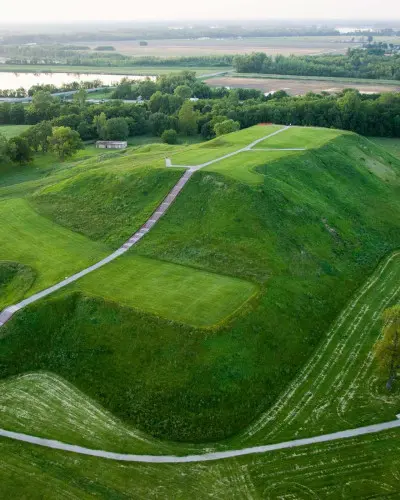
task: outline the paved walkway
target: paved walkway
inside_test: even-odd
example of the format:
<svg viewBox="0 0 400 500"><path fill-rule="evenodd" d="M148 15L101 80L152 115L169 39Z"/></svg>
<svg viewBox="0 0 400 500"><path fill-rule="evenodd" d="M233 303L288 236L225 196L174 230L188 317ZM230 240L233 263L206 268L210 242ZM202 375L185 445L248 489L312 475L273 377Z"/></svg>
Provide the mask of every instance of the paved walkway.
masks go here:
<svg viewBox="0 0 400 500"><path fill-rule="evenodd" d="M181 463L213 461L247 455L265 453L284 449L293 448L339 440L352 438L364 435L372 434L400 427L400 420L387 422L313 437L260 446L246 448L242 449L207 453L199 455L176 456L170 455L146 455L124 454L92 449L64 443L59 441L46 439L0 429L0 436L48 448L80 454L98 457L111 460L119 461L149 463Z"/></svg>
<svg viewBox="0 0 400 500"><path fill-rule="evenodd" d="M242 152L250 149L255 145L266 139L284 131L290 127L284 127L277 131L253 142L247 146L229 154L205 163L195 166L184 166L188 169L182 176L161 204L157 208L147 221L132 237L117 250L105 258L91 266L75 274L44 290L35 294L28 298L14 305L9 306L0 313L0 328L19 310L47 296L105 265L114 260L126 252L142 238L158 221L164 214L174 201L178 195L195 171L212 164Z"/></svg>

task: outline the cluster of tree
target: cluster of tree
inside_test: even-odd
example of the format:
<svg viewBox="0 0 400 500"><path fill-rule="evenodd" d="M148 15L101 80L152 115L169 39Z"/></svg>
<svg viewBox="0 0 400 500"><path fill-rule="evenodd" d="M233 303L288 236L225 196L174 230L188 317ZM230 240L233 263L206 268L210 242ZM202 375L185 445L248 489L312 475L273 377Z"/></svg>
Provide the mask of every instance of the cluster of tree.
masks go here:
<svg viewBox="0 0 400 500"><path fill-rule="evenodd" d="M32 86L28 90L22 87L15 89L0 89L0 97L11 97L22 98L30 96L31 97L37 92L43 90L52 93L71 91L82 89L89 89L101 87L106 87L99 78L91 81L75 81L68 83L64 83L59 86L56 86L52 84L37 84Z"/></svg>
<svg viewBox="0 0 400 500"><path fill-rule="evenodd" d="M400 79L400 54L389 57L369 53L367 49L349 49L346 55L297 56L285 56L279 55L274 58L260 52L244 55L235 55L233 62L234 67L237 72L242 73L279 74L310 76L346 77L377 79L381 78L396 80Z"/></svg>
<svg viewBox="0 0 400 500"><path fill-rule="evenodd" d="M95 51L114 51L116 50L114 46L106 45L100 45L102 46L98 46L93 49Z"/></svg>
<svg viewBox="0 0 400 500"><path fill-rule="evenodd" d="M83 88L75 94L71 102L64 102L42 90L35 93L30 104L0 103L0 124L38 124L49 121L52 127L67 127L77 132L83 140L107 139L114 140L123 140L130 136L149 134L163 137L165 131L168 142L175 141L172 130L182 135L200 134L206 139L263 122L339 128L354 131L364 135L377 136L400 137L400 94L394 93L363 95L354 90L346 90L336 95L310 93L300 97L289 97L283 90L267 97L258 91L242 89L233 90L221 89L219 94L203 83L198 82L191 72L162 76L155 81L149 80L133 83L122 83L118 89L121 93L126 85L148 98L140 104L128 103L118 100L97 104L87 103L87 93ZM193 100L191 96L199 97Z"/></svg>
<svg viewBox="0 0 400 500"><path fill-rule="evenodd" d="M0 133L0 164L13 162L21 165L28 163L33 159L33 152L40 152L45 153L50 150L57 154L61 161L70 156L83 147L82 140L77 132L67 127L52 127L51 122L43 121L32 127L19 136L14 137L8 140Z"/></svg>
<svg viewBox="0 0 400 500"><path fill-rule="evenodd" d="M363 44L363 47L369 55L375 55L382 56L386 54L389 55L396 54L400 54L400 45L391 43L383 42L373 42L372 40L368 43Z"/></svg>
<svg viewBox="0 0 400 500"><path fill-rule="evenodd" d="M400 93L389 93L370 95L362 95L357 90L349 89L336 95L318 94L310 93L300 97L287 97L283 91L274 95L267 102L255 104L251 101L246 101L226 111L226 116L239 122L242 128L263 122L312 126L350 130L366 136L400 137Z"/></svg>
<svg viewBox="0 0 400 500"><path fill-rule="evenodd" d="M24 50L24 55L21 54L7 55L6 63L10 65L58 65L81 66L104 67L111 67L115 66L122 67L148 66L171 67L224 67L232 65L233 55L187 56L168 58L153 56L139 56L139 57L124 55L112 50L108 52L103 49L101 52L98 48L93 51L83 51L79 53L71 51L66 51L55 54L51 51L42 56L38 56L31 54L26 54L27 50Z"/></svg>
<svg viewBox="0 0 400 500"><path fill-rule="evenodd" d="M171 104L174 100L172 96L177 96L183 98L193 97L201 99L217 99L225 97L229 94L229 90L224 87L212 87L196 79L195 73L188 71L184 71L176 75L167 75L161 76L155 80L148 78L144 80L132 80L128 78L122 79L113 92L110 97L114 99L135 100L140 97L145 100L150 99L157 92L163 94L163 97L167 111L170 106L168 100ZM260 91L255 89L236 89L240 100L255 99L262 99L264 94ZM157 98L160 99L159 93Z"/></svg>

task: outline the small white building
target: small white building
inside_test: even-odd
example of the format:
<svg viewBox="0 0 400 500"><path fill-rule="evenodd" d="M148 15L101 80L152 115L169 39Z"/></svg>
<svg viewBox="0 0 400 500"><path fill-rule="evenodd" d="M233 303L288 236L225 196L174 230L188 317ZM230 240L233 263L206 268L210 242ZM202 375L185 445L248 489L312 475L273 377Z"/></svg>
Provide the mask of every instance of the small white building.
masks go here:
<svg viewBox="0 0 400 500"><path fill-rule="evenodd" d="M125 149L127 146L127 141L97 141L96 144L96 148L109 149Z"/></svg>

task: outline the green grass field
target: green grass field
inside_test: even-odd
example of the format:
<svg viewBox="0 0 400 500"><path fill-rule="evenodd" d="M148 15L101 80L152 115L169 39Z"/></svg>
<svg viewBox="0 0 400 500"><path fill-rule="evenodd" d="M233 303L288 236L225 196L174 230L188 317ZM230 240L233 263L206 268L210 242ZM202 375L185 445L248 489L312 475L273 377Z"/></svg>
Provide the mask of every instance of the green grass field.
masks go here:
<svg viewBox="0 0 400 500"><path fill-rule="evenodd" d="M22 444L5 439L0 440L2 462L0 491L5 497L30 499L57 498L91 499L95 496L101 498L154 498L186 500L190 496L199 499L218 498L268 500L282 498L335 500L339 498L353 499L394 498L399 497L399 477L398 473L400 445L399 431L390 431L371 436L289 450L202 464L142 464L120 463Z"/></svg>
<svg viewBox="0 0 400 500"><path fill-rule="evenodd" d="M380 146L396 157L400 159L400 139L394 138L386 138L374 137L369 139L371 140L371 141Z"/></svg>
<svg viewBox="0 0 400 500"><path fill-rule="evenodd" d="M78 282L75 286L87 294L98 296L179 322L190 324L200 327L212 326L222 321L234 313L253 295L257 292L257 287L249 282L187 267L137 256L128 255L121 258L95 273L87 276Z"/></svg>
<svg viewBox="0 0 400 500"><path fill-rule="evenodd" d="M267 126L259 126L237 132L208 141L198 146L194 146L183 153L178 153L171 156L173 165L180 165L184 166L191 165L196 165L216 159L241 148L256 140L268 135L282 128L282 126L276 125L271 125Z"/></svg>
<svg viewBox="0 0 400 500"><path fill-rule="evenodd" d="M313 148L318 148L341 135L345 134L345 132L334 129L313 128L299 127L291 127L290 129L281 134L272 137L260 143L255 147L260 148L304 148L308 149Z"/></svg>
<svg viewBox="0 0 400 500"><path fill-rule="evenodd" d="M7 139L17 136L21 134L31 126L29 125L1 125L0 128L0 134L4 135Z"/></svg>
<svg viewBox="0 0 400 500"><path fill-rule="evenodd" d="M305 437L393 419L400 410L400 388L387 395L384 379L377 375L371 349L379 334L381 310L400 300L399 280L400 162L382 148L354 134L322 129L304 129L295 127L265 141L264 147L308 147L302 152L247 151L195 173L169 211L140 243L121 258L72 286L19 312L2 330L0 341L0 413L4 427L94 448L156 454L234 448ZM1 487L8 496L23 496L35 485L37 497L67 492L71 497L127 497L195 498L366 498L398 495L397 455L400 444L398 430L356 439L206 464L173 465L123 464L43 449L2 439ZM177 169L164 169L164 158L217 158L236 144L236 150L275 129L257 126L204 144L187 146L143 145L106 159L89 158L23 181L20 171L0 189L2 213L17 228L6 235L10 241L0 257L0 291L21 295L31 279L48 279L44 254L53 255L55 233L62 249L76 238L80 258L86 259L92 249L114 248L124 236L124 226L138 224L181 174ZM27 242L45 231L45 253ZM21 478L30 473L29 490ZM60 252L62 266L70 265Z"/></svg>
<svg viewBox="0 0 400 500"><path fill-rule="evenodd" d="M0 202L0 215L2 223L0 227L0 238L2 242L0 253L0 259L15 262L31 268L35 274L34 282L29 290L30 294L52 285L53 284L99 260L107 254L107 248L104 244L92 242L87 238L62 227L39 215L30 207L26 200L18 199L12 199ZM7 305L1 296L0 301L0 308Z"/></svg>
<svg viewBox="0 0 400 500"><path fill-rule="evenodd" d="M300 154L296 152L284 151L247 151L213 164L203 169L207 171L219 173L225 176L247 184L264 184L264 174L259 171L259 169L265 170L267 168L276 161L284 157Z"/></svg>

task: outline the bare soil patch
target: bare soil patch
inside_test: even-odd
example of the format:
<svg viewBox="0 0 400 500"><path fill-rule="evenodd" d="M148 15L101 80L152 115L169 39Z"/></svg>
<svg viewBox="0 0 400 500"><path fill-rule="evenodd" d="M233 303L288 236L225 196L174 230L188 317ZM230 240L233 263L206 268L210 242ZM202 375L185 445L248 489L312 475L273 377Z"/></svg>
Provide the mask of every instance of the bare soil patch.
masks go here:
<svg viewBox="0 0 400 500"><path fill-rule="evenodd" d="M372 84L347 82L310 80L282 79L248 78L231 77L218 77L207 80L207 84L211 86L225 86L233 88L248 88L257 89L266 92L272 92L281 90L285 90L289 95L302 95L308 92L314 92L316 93L324 91L334 93L346 88L355 88L364 93L400 92L400 86L371 83Z"/></svg>

